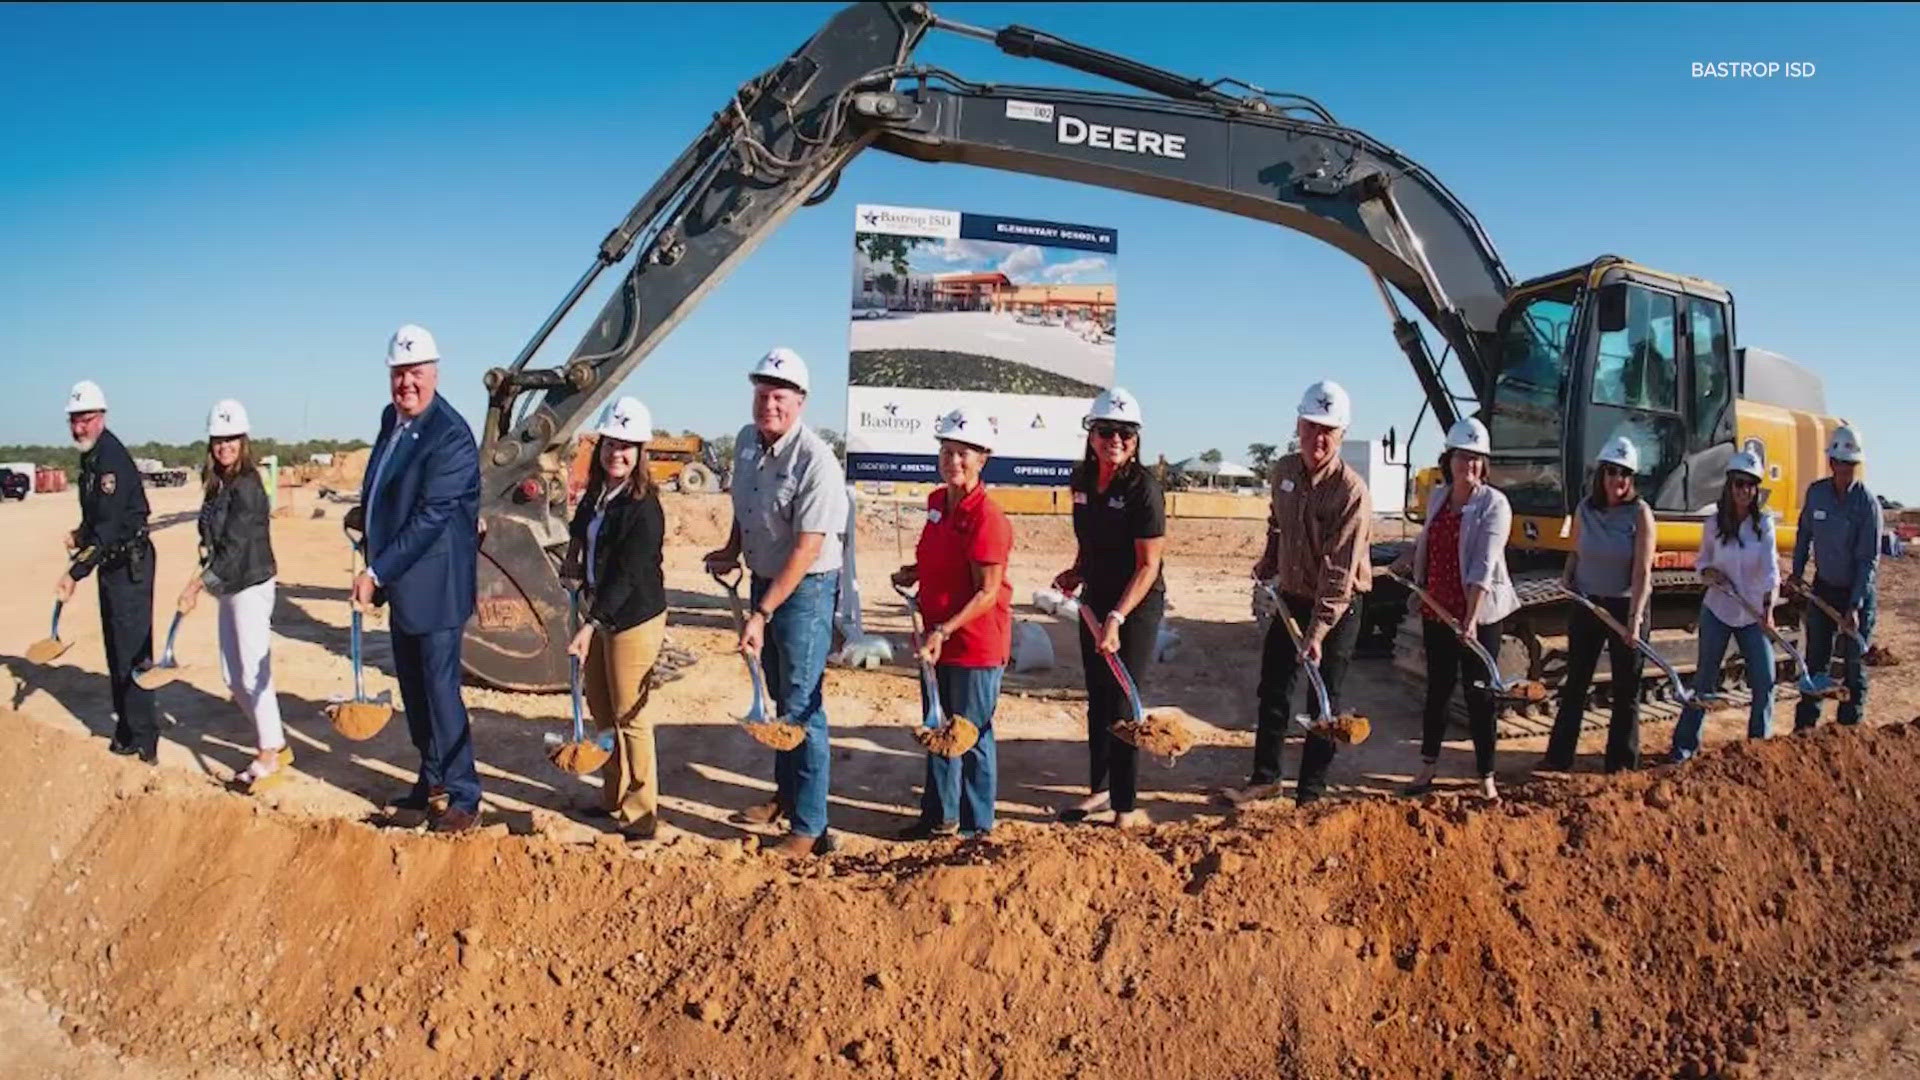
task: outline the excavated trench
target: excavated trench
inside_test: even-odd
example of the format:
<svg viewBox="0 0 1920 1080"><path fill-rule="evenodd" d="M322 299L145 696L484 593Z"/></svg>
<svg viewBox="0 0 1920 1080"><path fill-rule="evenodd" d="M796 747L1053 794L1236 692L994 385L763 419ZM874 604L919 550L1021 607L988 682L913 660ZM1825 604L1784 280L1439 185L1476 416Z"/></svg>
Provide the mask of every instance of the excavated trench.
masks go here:
<svg viewBox="0 0 1920 1080"><path fill-rule="evenodd" d="M1145 836L1011 824L990 840L891 848L793 870L735 845L635 858L607 840L581 845L494 833L449 839L273 813L196 778L111 759L81 738L0 716L0 973L62 1009L71 1034L181 1066L215 1064L265 1076L901 1076L1485 1077L1739 1075L1828 981L1920 927L1920 723L1732 745L1678 769L1522 786L1491 810L1446 795L1245 814L1230 823L1166 825Z"/></svg>

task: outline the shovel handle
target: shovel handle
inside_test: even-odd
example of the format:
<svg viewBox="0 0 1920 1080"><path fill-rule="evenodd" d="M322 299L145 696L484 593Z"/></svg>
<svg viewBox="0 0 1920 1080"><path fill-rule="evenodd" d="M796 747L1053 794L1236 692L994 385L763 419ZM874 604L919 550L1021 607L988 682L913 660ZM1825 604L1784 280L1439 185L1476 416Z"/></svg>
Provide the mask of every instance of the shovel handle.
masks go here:
<svg viewBox="0 0 1920 1080"><path fill-rule="evenodd" d="M1334 719L1329 696L1317 664L1304 659L1305 644L1303 635L1276 591L1270 586L1262 586L1276 604L1276 617L1286 629L1296 649L1296 654L1308 676L1310 684L1315 693L1319 710L1317 719L1320 723L1331 724Z"/></svg>
<svg viewBox="0 0 1920 1080"><path fill-rule="evenodd" d="M752 704L745 721L751 723L763 723L767 721L766 706L766 695L763 673L756 658L743 652L741 656L747 668L752 689ZM737 635L744 633L745 619L742 600L738 592L743 574L737 566L727 573L709 572L727 593L732 621Z"/></svg>
<svg viewBox="0 0 1920 1080"><path fill-rule="evenodd" d="M924 726L939 727L945 722L943 707L940 700L937 681L931 664L920 656L924 631L924 622L917 600L917 594L895 583L893 587L905 602L911 623L910 646L916 658L923 690L927 699L927 712L923 720Z"/></svg>
<svg viewBox="0 0 1920 1080"><path fill-rule="evenodd" d="M176 611L171 620L160 664L164 667L171 667L175 665L174 651L176 635L184 616L184 612Z"/></svg>
<svg viewBox="0 0 1920 1080"><path fill-rule="evenodd" d="M1437 603L1432 596L1411 580L1389 568L1385 572L1387 576L1406 587L1427 604L1428 608L1447 626L1455 633L1456 637L1478 657L1489 674L1491 685L1496 692L1506 692L1511 686L1500 674L1497 663L1481 642Z"/></svg>
<svg viewBox="0 0 1920 1080"><path fill-rule="evenodd" d="M1797 579L1789 577L1790 588L1799 595L1817 607L1833 621L1840 632L1853 639L1860 647L1863 652L1869 647L1863 635L1858 632L1843 629L1844 618L1836 608L1817 594L1814 590Z"/></svg>
<svg viewBox="0 0 1920 1080"><path fill-rule="evenodd" d="M1801 675L1803 682L1811 682L1810 670L1801 652L1775 628L1769 624L1766 619L1751 602L1724 583L1716 582L1712 587L1732 597L1755 621L1770 640L1782 648L1794 661Z"/></svg>
<svg viewBox="0 0 1920 1080"><path fill-rule="evenodd" d="M1144 723L1144 710L1135 685L1124 665L1115 653L1106 653L1097 649L1102 635L1102 628L1095 620L1088 606L1083 602L1079 608L1081 620L1096 644L1096 649L1104 659L1110 671L1125 693L1133 723Z"/></svg>
<svg viewBox="0 0 1920 1080"><path fill-rule="evenodd" d="M62 611L65 602L56 598L52 611L50 630L50 640L59 641L59 624Z"/></svg>
<svg viewBox="0 0 1920 1080"><path fill-rule="evenodd" d="M1629 644L1663 671L1675 688L1676 697L1684 704L1694 704L1700 699L1669 663L1646 642L1628 631L1619 621L1603 608L1586 597L1561 585L1560 592L1586 609L1623 641Z"/></svg>
<svg viewBox="0 0 1920 1080"><path fill-rule="evenodd" d="M572 722L573 741L579 744L584 738L581 667L580 658L569 653ZM576 635L579 627L579 595L577 589L569 589L569 630Z"/></svg>

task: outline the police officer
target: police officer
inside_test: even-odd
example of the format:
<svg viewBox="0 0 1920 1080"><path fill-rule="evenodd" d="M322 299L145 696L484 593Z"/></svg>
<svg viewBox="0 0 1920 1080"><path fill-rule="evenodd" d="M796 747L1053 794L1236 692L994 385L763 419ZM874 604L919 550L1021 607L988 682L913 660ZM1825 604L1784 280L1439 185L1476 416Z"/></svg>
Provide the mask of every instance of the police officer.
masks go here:
<svg viewBox="0 0 1920 1080"><path fill-rule="evenodd" d="M56 594L63 603L71 598L77 583L97 568L99 602L116 725L109 748L118 755L137 755L148 764L157 760L158 724L152 694L134 684L133 675L151 665L154 549L148 534L149 508L137 467L122 442L105 427L106 401L98 384L84 380L73 387L66 402L70 435L81 451L79 489L83 521L66 539L72 565L57 579Z"/></svg>

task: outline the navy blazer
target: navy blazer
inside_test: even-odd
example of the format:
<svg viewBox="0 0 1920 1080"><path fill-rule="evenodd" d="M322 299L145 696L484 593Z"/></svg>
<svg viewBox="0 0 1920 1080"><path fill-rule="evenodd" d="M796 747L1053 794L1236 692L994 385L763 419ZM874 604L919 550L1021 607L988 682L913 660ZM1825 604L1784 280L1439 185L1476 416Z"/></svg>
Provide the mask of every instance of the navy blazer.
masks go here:
<svg viewBox="0 0 1920 1080"><path fill-rule="evenodd" d="M380 429L360 495L366 514L368 562L390 607L393 629L412 635L462 627L474 611L481 480L476 442L465 419L438 393L430 405L400 437L383 469L379 465L397 421L397 411L390 403L383 412ZM377 470L380 482L377 490L371 489Z"/></svg>

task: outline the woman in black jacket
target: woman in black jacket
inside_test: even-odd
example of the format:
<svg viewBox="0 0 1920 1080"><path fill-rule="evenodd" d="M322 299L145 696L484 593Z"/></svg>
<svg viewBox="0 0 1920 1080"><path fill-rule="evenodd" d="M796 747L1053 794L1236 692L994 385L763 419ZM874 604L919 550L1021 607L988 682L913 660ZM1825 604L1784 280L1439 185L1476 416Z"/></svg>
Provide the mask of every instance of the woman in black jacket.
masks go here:
<svg viewBox="0 0 1920 1080"><path fill-rule="evenodd" d="M248 417L240 402L225 399L214 406L208 421L208 458L203 470L204 501L199 515L200 569L188 582L177 603L182 612L191 611L201 591L212 593L217 600L220 655L224 679L235 701L256 726L257 752L253 762L234 779L250 790L292 762L292 753L286 746L271 670L271 615L274 607L276 565L270 538L270 504L251 452Z"/></svg>
<svg viewBox="0 0 1920 1080"><path fill-rule="evenodd" d="M637 398L623 397L604 410L595 429L598 438L586 487L570 527L569 576L585 584L580 598L582 624L567 650L581 661L587 704L598 729L612 728L616 735L614 750L603 770L604 809L629 839L653 839L657 826L658 783L652 724L646 714L650 674L662 645L667 620L663 574L664 513L649 474L645 445L652 431L650 412Z"/></svg>

